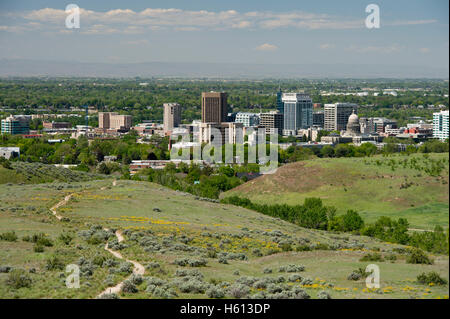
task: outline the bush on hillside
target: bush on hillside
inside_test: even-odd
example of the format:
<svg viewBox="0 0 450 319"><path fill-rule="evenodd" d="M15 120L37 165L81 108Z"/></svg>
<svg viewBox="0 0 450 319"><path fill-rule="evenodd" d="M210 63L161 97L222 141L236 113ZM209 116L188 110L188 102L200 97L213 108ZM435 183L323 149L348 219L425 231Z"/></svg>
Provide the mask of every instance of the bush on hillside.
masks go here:
<svg viewBox="0 0 450 319"><path fill-rule="evenodd" d="M359 261L364 262L368 262L366 261L373 262L383 262L384 260L381 254L377 253L368 253L364 255Z"/></svg>
<svg viewBox="0 0 450 319"><path fill-rule="evenodd" d="M415 248L409 252L409 253L406 259L406 262L412 264L433 264L433 260L428 257L421 249Z"/></svg>
<svg viewBox="0 0 450 319"><path fill-rule="evenodd" d="M27 288L31 287L32 281L31 277L22 269L15 269L10 272L6 281L6 284L11 287L15 289L23 288Z"/></svg>
<svg viewBox="0 0 450 319"><path fill-rule="evenodd" d="M0 234L0 240L12 242L15 242L18 238L14 231L9 231L11 232L7 232Z"/></svg>
<svg viewBox="0 0 450 319"><path fill-rule="evenodd" d="M418 282L422 284L433 285L447 285L447 280L441 277L438 273L433 271L427 274L425 272L417 276L417 278Z"/></svg>

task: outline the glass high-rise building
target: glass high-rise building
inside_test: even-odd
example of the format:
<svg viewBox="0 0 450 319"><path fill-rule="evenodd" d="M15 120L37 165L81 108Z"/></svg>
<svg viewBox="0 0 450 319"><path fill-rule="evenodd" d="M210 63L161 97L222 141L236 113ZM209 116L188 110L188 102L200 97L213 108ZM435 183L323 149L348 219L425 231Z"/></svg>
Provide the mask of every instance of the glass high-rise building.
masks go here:
<svg viewBox="0 0 450 319"><path fill-rule="evenodd" d="M283 135L296 135L298 129L307 129L313 125L313 107L312 100L308 94L300 93L282 93L282 100L284 107L284 120Z"/></svg>
<svg viewBox="0 0 450 319"><path fill-rule="evenodd" d="M277 98L276 103L278 112L282 114L283 114L284 110L284 107L282 99L282 91L280 87L279 90L277 93Z"/></svg>
<svg viewBox="0 0 450 319"><path fill-rule="evenodd" d="M347 122L348 124L348 119L355 109L357 112L358 105L353 103L336 103L332 104L325 104L324 109L324 129L328 131L339 131L346 130Z"/></svg>

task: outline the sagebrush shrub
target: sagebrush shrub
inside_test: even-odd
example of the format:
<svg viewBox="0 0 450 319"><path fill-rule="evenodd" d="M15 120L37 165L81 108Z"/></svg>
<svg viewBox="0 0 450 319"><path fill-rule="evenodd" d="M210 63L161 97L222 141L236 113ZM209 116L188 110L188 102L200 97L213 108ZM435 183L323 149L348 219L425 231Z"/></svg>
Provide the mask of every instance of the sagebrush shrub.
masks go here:
<svg viewBox="0 0 450 319"><path fill-rule="evenodd" d="M202 281L198 279L194 278L190 278L190 279L181 283L179 287L180 291L186 293L204 293L206 289L206 284Z"/></svg>
<svg viewBox="0 0 450 319"><path fill-rule="evenodd" d="M9 274L6 281L6 284L11 287L15 289L23 288L27 288L31 287L32 283L32 280L30 276L22 269L13 269Z"/></svg>
<svg viewBox="0 0 450 319"><path fill-rule="evenodd" d="M47 260L45 268L48 270L61 270L64 268L64 264L62 260L58 257L54 255L47 259Z"/></svg>
<svg viewBox="0 0 450 319"><path fill-rule="evenodd" d="M318 299L332 299L331 296L325 291L323 290L319 292L317 296Z"/></svg>
<svg viewBox="0 0 450 319"><path fill-rule="evenodd" d="M269 274L273 272L271 268L264 268L263 273L265 274Z"/></svg>
<svg viewBox="0 0 450 319"><path fill-rule="evenodd" d="M360 280L362 277L362 275L361 274L354 271L347 277L347 280L351 280L356 281Z"/></svg>
<svg viewBox="0 0 450 319"><path fill-rule="evenodd" d="M290 275L288 278L288 281L291 282L301 282L303 278L301 278L303 277L297 274L292 274L294 275Z"/></svg>
<svg viewBox="0 0 450 319"><path fill-rule="evenodd" d="M250 291L249 287L245 285L236 283L229 287L228 292L230 296L237 299L241 299L247 297Z"/></svg>
<svg viewBox="0 0 450 319"><path fill-rule="evenodd" d="M44 247L43 245L35 244L33 247L33 251L37 253L41 253L44 252Z"/></svg>
<svg viewBox="0 0 450 319"><path fill-rule="evenodd" d="M117 274L118 273L121 273L128 274L132 272L133 268L133 264L125 261L123 262L121 262L116 269Z"/></svg>
<svg viewBox="0 0 450 319"><path fill-rule="evenodd" d="M0 234L0 240L8 241L11 242L15 242L18 238L14 231L10 231L12 232L7 232Z"/></svg>
<svg viewBox="0 0 450 319"><path fill-rule="evenodd" d="M279 272L286 272L290 273L297 272L301 272L305 270L305 267L301 265L290 264L288 265L280 266L279 268Z"/></svg>
<svg viewBox="0 0 450 319"><path fill-rule="evenodd" d="M121 286L121 291L127 293L137 293L138 291L138 290L135 284L130 280L125 280L123 283L122 288Z"/></svg>
<svg viewBox="0 0 450 319"><path fill-rule="evenodd" d="M152 286L150 285L157 286L162 286L167 284L167 281L163 279L161 279L157 277L148 277L146 281L147 281L148 286Z"/></svg>
<svg viewBox="0 0 450 319"><path fill-rule="evenodd" d="M218 299L226 297L225 296L225 291L221 288L216 286L212 286L206 291L206 295L210 298Z"/></svg>
<svg viewBox="0 0 450 319"><path fill-rule="evenodd" d="M129 280L134 284L136 285L140 285L143 281L144 280L142 276L143 275L137 274L133 274L130 278Z"/></svg>
<svg viewBox="0 0 450 319"><path fill-rule="evenodd" d="M417 279L419 283L430 285L447 285L447 280L441 277L437 272L434 271L427 274L425 272L417 276Z"/></svg>
<svg viewBox="0 0 450 319"><path fill-rule="evenodd" d="M366 261L373 262L380 262L384 261L384 260L381 254L377 253L367 253L361 258L360 259L361 262L368 262Z"/></svg>
<svg viewBox="0 0 450 319"><path fill-rule="evenodd" d="M416 249L412 249L409 253L406 260L407 263L416 264L433 264L433 260L428 257L421 249L415 248Z"/></svg>
<svg viewBox="0 0 450 319"><path fill-rule="evenodd" d="M9 273L12 269L12 267L10 266L0 266L0 273Z"/></svg>

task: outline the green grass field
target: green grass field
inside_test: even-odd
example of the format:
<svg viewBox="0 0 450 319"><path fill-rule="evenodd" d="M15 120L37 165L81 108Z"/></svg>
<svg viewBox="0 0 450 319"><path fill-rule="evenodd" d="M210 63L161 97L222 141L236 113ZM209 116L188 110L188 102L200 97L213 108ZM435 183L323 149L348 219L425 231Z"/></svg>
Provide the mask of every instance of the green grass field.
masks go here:
<svg viewBox="0 0 450 319"><path fill-rule="evenodd" d="M423 167L428 163L421 155L383 157L379 156L368 158L351 158L315 159L290 164L280 167L275 174L263 176L242 185L221 195L224 196L236 195L246 197L258 203L270 203L303 204L305 198L312 197L320 197L326 205L334 205L341 214L350 209L358 211L366 221L372 222L381 216L387 216L395 218L404 217L408 219L412 227L416 228L431 229L437 224L448 228L449 220L449 191L448 184L449 176L448 153L443 154L429 154L431 159L444 161L444 168L438 176L432 176L421 170L397 163L406 159L416 158L419 165ZM388 164L392 160L396 160L394 171Z"/></svg>
<svg viewBox="0 0 450 319"><path fill-rule="evenodd" d="M146 267L145 277L156 277L165 282L161 289L171 289L181 298L206 298L205 292L211 284L225 290L239 281L255 279L268 281L282 276L286 282L279 285L286 290L302 289L314 299L320 291L326 291L333 298L448 298L448 286L427 286L416 282L416 276L423 272L435 271L448 280L448 256L433 256L434 265L414 265L405 263L405 255L393 250L402 246L382 242L365 237L305 229L289 223L238 207L200 200L192 195L173 191L152 183L131 181L118 181L116 186L112 186L109 180L79 183L0 186L0 234L9 231L15 231L19 238L16 242L0 241L0 266L8 265L16 268L35 269L35 273L30 273L33 282L30 288L12 288L5 284L9 274L0 273L0 298L93 298L107 286L105 279L110 276L114 284L125 278L125 274L111 273L111 267L97 267L90 276L81 276L81 289L69 289L64 286L65 270L45 270L46 260L52 255L57 255L67 264L76 262L82 257L90 260L98 256L113 258L103 249L104 243L89 243L79 234L79 230L87 230L93 225L123 230L125 235L124 247L119 251L125 258L138 261ZM380 266L381 288L376 292L366 290L364 280L354 281L347 280L347 276L354 270L372 263L358 261L362 256L375 250L384 256L394 254L398 259L394 262L374 262ZM54 247L46 247L44 253L34 253L32 244L21 240L22 236L30 235L44 231L54 242ZM204 287L199 291L187 291L180 283L181 277L176 273L181 269L199 271L204 279L191 282ZM145 280L137 286L137 293L121 293L121 298L155 298L168 297L157 292L146 291L148 284ZM333 250L292 251L282 252L278 243L289 243L294 247L305 244L313 247L323 244L333 246ZM306 270L296 273L309 281L289 280L293 273L278 272L279 267L291 264L303 265ZM48 209L69 193L74 194L71 200L57 212L65 218L61 221L56 220ZM205 259L208 263L202 267L179 266L173 263L182 257L191 260ZM246 260L229 259L227 264L220 262L220 253L245 254ZM57 239L61 233L71 233L74 237L72 243L66 245ZM269 288L250 287L249 295L268 293ZM273 273L264 273L265 268L271 269ZM218 255L208 255L213 249ZM159 267L150 267L151 263L157 263Z"/></svg>

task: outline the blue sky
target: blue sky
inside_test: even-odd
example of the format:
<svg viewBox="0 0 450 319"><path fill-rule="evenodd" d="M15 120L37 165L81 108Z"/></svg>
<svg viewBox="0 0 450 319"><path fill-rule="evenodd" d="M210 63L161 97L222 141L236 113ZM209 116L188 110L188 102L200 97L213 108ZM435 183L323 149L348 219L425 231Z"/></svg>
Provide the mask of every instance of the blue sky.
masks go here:
<svg viewBox="0 0 450 319"><path fill-rule="evenodd" d="M286 0L269 1L263 0L165 0L137 1L97 0L45 1L1 0L0 8L0 58L68 61L125 63L159 61L170 62L200 62L330 64L338 63L351 64L416 65L448 69L449 42L448 19L448 0L372 1L347 0L343 1L329 0L302 1ZM81 29L66 29L64 22L66 17L65 6L70 3L77 4L81 9ZM364 8L371 3L379 5L381 13L381 29L367 29L364 24L367 14Z"/></svg>

